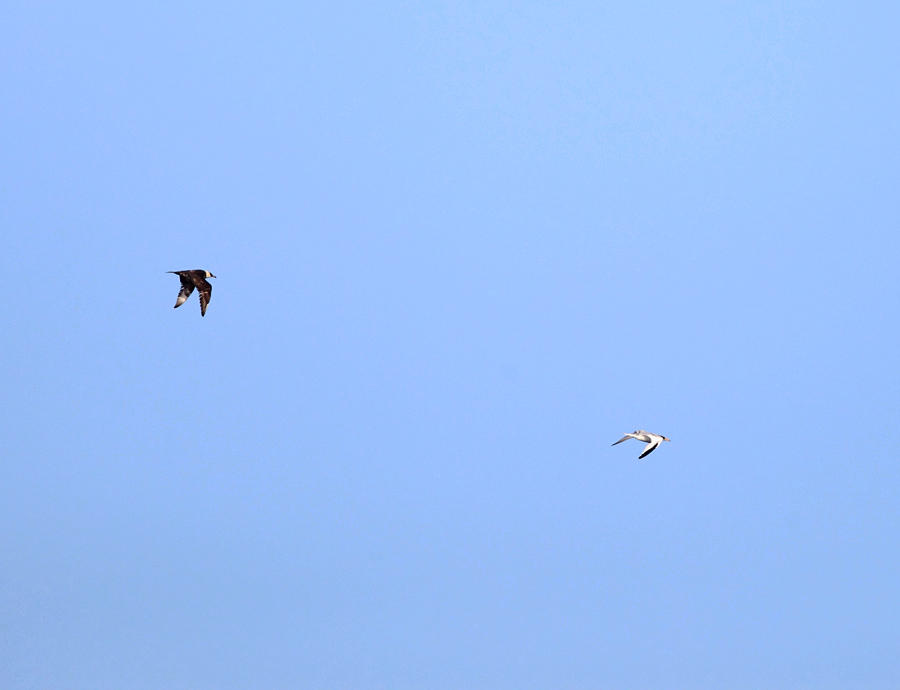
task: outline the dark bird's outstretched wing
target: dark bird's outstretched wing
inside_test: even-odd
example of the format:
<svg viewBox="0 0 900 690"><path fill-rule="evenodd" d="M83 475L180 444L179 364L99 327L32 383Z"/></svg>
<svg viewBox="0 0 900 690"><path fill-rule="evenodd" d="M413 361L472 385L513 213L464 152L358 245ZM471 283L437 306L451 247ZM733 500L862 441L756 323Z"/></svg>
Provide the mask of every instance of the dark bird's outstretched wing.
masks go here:
<svg viewBox="0 0 900 690"><path fill-rule="evenodd" d="M183 275L179 275L181 286L174 309L181 306L188 298L194 290L194 285L192 280L187 276Z"/></svg>
<svg viewBox="0 0 900 690"><path fill-rule="evenodd" d="M210 283L204 279L197 280L197 282L201 311L201 316L205 316L206 309L211 298L211 293L212 287Z"/></svg>

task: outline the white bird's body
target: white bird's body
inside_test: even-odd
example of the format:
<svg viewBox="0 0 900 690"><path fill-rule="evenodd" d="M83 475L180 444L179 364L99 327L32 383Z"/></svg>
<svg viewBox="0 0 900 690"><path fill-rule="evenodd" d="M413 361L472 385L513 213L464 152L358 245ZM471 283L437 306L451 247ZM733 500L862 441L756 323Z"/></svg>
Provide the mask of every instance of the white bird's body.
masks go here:
<svg viewBox="0 0 900 690"><path fill-rule="evenodd" d="M638 459L642 459L658 447L662 441L671 441L667 437L642 430L637 430L632 433L628 433L619 440L612 444L613 446L629 439L635 439L644 442L648 444L644 451L640 454Z"/></svg>

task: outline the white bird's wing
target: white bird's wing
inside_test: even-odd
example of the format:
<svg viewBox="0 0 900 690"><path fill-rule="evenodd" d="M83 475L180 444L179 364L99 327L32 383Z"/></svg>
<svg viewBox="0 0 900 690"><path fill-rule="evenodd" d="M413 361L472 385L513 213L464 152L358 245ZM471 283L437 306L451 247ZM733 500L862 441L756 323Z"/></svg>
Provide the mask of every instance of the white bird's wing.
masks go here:
<svg viewBox="0 0 900 690"><path fill-rule="evenodd" d="M644 451L639 455L638 459L642 459L649 454L659 446L660 442L659 440L655 440L650 442Z"/></svg>
<svg viewBox="0 0 900 690"><path fill-rule="evenodd" d="M613 446L618 444L624 441L628 440L634 437L630 434L627 434L611 445Z"/></svg>

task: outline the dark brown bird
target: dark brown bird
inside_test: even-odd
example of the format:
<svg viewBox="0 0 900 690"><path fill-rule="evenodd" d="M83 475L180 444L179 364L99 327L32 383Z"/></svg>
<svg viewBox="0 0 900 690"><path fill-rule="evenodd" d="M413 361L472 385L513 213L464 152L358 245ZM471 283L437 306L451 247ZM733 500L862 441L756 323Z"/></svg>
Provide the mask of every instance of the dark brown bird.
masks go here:
<svg viewBox="0 0 900 690"><path fill-rule="evenodd" d="M167 271L180 277L181 287L174 308L181 306L193 292L195 288L198 289L201 311L201 316L205 316L206 310L211 297L212 285L205 279L217 277L206 270L197 270Z"/></svg>

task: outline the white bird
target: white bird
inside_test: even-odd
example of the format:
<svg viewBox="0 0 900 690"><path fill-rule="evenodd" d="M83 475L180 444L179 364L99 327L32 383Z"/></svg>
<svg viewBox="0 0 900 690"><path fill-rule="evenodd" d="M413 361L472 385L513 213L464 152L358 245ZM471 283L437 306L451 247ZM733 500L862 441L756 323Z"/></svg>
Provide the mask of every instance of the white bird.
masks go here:
<svg viewBox="0 0 900 690"><path fill-rule="evenodd" d="M658 447L662 441L671 441L667 437L642 430L637 430L632 433L625 434L621 439L612 444L613 446L629 439L635 439L649 444L640 455L638 459L642 459Z"/></svg>

